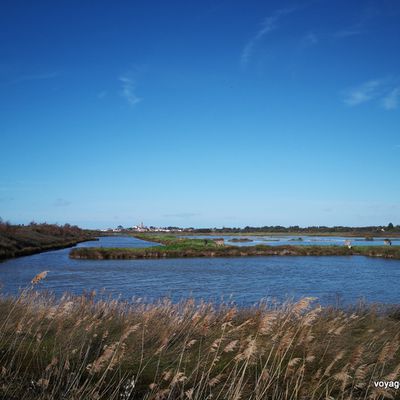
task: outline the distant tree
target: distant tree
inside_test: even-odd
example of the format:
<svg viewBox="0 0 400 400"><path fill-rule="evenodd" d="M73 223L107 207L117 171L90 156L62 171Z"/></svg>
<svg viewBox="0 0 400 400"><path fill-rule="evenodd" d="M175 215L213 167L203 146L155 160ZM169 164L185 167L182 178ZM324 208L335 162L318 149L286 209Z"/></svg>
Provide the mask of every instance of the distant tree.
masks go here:
<svg viewBox="0 0 400 400"><path fill-rule="evenodd" d="M387 230L393 230L394 228L394 227L393 223L389 223L387 227Z"/></svg>

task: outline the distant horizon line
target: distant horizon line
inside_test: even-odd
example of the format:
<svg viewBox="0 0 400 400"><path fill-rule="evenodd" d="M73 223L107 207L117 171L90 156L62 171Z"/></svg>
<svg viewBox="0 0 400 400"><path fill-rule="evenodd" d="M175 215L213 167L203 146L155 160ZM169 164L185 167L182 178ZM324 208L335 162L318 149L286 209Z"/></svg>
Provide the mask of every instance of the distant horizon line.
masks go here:
<svg viewBox="0 0 400 400"><path fill-rule="evenodd" d="M382 229L387 228L391 229L395 228L400 229L400 224L395 224L391 222L387 224L375 225L310 225L307 226L303 225L253 225L231 226L223 226L219 227L215 226L189 226L165 225L161 226L140 224L128 226L124 226L120 223L114 227L100 228L83 228L83 226L79 224L69 223L64 223L38 222L34 220L28 223L13 223L0 217L0 223L4 224L25 226L34 225L42 225L42 224L63 226L66 225L77 226L83 229L105 230L113 230L117 229L124 230L134 230L135 228L142 229L167 229L174 230L172 229L193 230L234 230L257 229L262 229L266 228L273 229L298 229L302 230L311 229L335 229L339 228L341 229L345 228L354 229Z"/></svg>

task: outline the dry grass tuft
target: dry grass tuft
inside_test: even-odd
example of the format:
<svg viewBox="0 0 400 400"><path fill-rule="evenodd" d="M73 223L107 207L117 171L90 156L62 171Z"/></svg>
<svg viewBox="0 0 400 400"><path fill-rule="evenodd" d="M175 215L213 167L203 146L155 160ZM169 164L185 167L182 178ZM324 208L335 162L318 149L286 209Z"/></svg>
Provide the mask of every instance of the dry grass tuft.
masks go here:
<svg viewBox="0 0 400 400"><path fill-rule="evenodd" d="M42 271L42 272L38 274L31 280L31 284L34 285L35 285L41 281L42 280L46 278L49 271Z"/></svg>

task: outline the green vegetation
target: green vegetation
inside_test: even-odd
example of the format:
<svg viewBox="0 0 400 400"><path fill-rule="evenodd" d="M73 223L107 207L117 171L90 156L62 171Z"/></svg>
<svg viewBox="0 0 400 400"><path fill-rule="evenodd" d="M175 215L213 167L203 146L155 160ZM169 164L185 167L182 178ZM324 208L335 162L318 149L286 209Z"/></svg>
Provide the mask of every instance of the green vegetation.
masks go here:
<svg viewBox="0 0 400 400"><path fill-rule="evenodd" d="M396 308L362 305L346 310L314 306L312 297L282 305L261 303L256 307L242 309L230 304L217 306L209 303L197 303L189 299L173 305L168 299L147 305L138 301L130 303L95 298L95 293L78 296L65 295L59 300L35 291L33 286L46 276L43 272L33 279L31 288L23 291L18 298L0 298L0 398L11 400L91 399L102 400L177 400L192 399L249 400L376 399L393 398L397 394L393 389L383 390L374 386L373 381L397 379L400 368L400 310Z"/></svg>
<svg viewBox="0 0 400 400"><path fill-rule="evenodd" d="M134 237L141 239L145 241L154 242L163 244L167 248L173 250L183 250L187 249L191 250L202 249L212 249L218 247L214 239L196 239L190 238L178 237L174 235L162 234L155 234L144 233L140 234L135 234Z"/></svg>
<svg viewBox="0 0 400 400"><path fill-rule="evenodd" d="M230 257L253 256L332 256L359 255L389 258L400 259L400 246L355 246L351 248L344 246L300 246L296 245L274 246L265 245L247 246L240 247L227 245L223 246L218 246L212 239L197 239L179 238L169 235L140 234L135 236L141 239L160 243L164 245L145 248L76 248L71 250L69 257L79 259L129 259L152 258L172 258L195 257Z"/></svg>
<svg viewBox="0 0 400 400"><path fill-rule="evenodd" d="M0 219L0 259L10 258L20 256L28 255L44 251L73 246L80 242L88 240L94 240L95 232L83 230L77 227L66 224L62 226L51 224L38 224L33 222L28 225L12 225Z"/></svg>

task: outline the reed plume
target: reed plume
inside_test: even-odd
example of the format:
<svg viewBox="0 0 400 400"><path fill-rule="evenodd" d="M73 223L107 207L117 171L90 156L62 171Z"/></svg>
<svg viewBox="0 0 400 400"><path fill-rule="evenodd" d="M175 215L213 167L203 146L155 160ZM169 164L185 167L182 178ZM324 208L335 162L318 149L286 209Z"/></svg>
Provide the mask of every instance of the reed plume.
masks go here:
<svg viewBox="0 0 400 400"><path fill-rule="evenodd" d="M295 303L267 305L263 303L250 308L238 308L228 304L219 305L189 300L176 303L164 299L150 304L137 299L131 303L98 297L93 292L77 296L66 294L59 298L30 289L24 291L19 298L0 297L0 399L48 400L52 399L145 400L239 400L294 400L394 398L399 394L393 389L373 388L372 381L383 379L396 380L400 371L400 338L398 334L399 323L397 310L376 306L349 310L318 306L311 297ZM46 277L46 270L32 279L32 287Z"/></svg>

